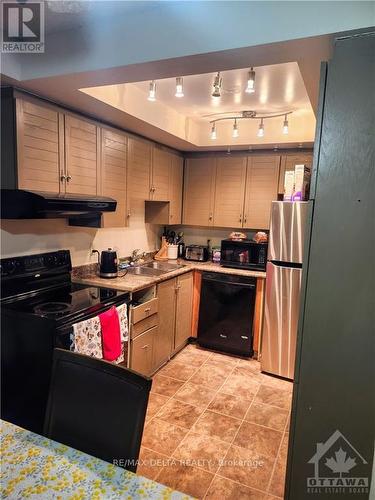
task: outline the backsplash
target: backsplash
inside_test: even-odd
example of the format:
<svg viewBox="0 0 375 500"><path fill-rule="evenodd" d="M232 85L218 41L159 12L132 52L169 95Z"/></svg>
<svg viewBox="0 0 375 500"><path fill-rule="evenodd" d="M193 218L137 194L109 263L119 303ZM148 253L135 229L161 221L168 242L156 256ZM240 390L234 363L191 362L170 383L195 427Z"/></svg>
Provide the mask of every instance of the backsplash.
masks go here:
<svg viewBox="0 0 375 500"><path fill-rule="evenodd" d="M127 228L116 228L100 229L73 227L69 226L63 218L53 220L1 220L1 258L13 256L24 255L47 252L62 249L68 249L71 253L73 266L77 266L94 263L98 260L96 255L91 256L91 250L94 248L101 251L110 247L115 249L120 257L127 256L136 248L146 252L154 252L159 246L159 226L147 224L141 221L135 221Z"/></svg>
<svg viewBox="0 0 375 500"><path fill-rule="evenodd" d="M185 244L194 244L207 245L207 239L211 239L211 246L220 246L222 240L228 238L229 234L234 230L238 231L242 231L241 229L232 229L228 228L224 229L212 228L206 228L187 226L177 226L172 229L179 233L181 230L184 234L184 240ZM243 231L248 237L250 239L255 233L254 231L244 230Z"/></svg>

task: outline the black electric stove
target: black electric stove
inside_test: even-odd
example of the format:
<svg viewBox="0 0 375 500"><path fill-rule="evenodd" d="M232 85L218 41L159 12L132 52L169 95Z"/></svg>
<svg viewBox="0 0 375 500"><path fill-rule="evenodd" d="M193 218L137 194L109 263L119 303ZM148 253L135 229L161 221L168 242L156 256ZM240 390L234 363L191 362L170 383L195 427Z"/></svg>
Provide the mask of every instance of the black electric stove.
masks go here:
<svg viewBox="0 0 375 500"><path fill-rule="evenodd" d="M1 348L1 386L2 418L40 434L43 430L44 416L48 393L52 356L54 347L69 349L73 324L95 316L113 306L129 302L129 294L118 290L71 283L71 259L69 250L62 251L4 259L0 260L1 272L1 327L2 331Z"/></svg>

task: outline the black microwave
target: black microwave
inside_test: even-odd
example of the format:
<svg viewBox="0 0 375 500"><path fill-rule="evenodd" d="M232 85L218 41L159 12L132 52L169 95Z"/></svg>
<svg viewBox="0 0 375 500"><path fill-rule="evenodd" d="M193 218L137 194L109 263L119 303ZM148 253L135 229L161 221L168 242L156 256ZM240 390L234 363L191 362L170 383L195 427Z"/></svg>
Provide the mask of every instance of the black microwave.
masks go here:
<svg viewBox="0 0 375 500"><path fill-rule="evenodd" d="M235 240L227 239L221 241L221 258L220 262L222 266L240 269L264 271L266 270L267 257L268 243L257 243L252 240L244 239L246 240Z"/></svg>

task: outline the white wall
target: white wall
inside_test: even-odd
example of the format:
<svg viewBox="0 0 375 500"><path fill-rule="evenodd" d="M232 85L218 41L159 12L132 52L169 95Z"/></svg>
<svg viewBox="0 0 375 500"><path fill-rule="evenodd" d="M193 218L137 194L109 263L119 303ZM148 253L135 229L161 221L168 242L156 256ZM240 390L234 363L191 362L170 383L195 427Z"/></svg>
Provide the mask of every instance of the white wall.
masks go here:
<svg viewBox="0 0 375 500"><path fill-rule="evenodd" d="M91 256L91 249L94 248L100 251L109 247L115 248L119 256L128 256L136 248L146 252L156 250L159 243L159 226L141 223L132 224L129 228L122 228L100 229L70 227L64 219L55 220L1 220L1 258L38 253L64 249L69 249L71 253L73 266L81 265L97 261L95 256Z"/></svg>
<svg viewBox="0 0 375 500"><path fill-rule="evenodd" d="M236 229L201 228L189 226L179 226L173 229L177 232L183 231L184 235L184 240L185 244L194 244L207 245L207 239L211 239L211 246L220 246L221 240L226 239L233 230L242 231L250 238L254 235L254 232L248 230Z"/></svg>

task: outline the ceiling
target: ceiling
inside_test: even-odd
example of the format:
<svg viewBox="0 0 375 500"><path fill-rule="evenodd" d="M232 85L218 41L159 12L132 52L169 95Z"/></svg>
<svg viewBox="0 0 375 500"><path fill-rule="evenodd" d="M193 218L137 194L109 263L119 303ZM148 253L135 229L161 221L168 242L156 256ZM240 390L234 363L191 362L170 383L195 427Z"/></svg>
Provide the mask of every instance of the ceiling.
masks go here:
<svg viewBox="0 0 375 500"><path fill-rule="evenodd" d="M190 143L194 147L204 148L214 146L210 136L210 121L227 116L232 116L247 110L262 114L294 112L289 116L289 133L286 137L282 132L283 117L265 120L265 135L262 139L256 136L260 120L239 120L238 125L240 133L238 138L232 138L233 121L221 121L217 125L217 138L214 142L215 146L256 146L267 144L279 147L314 142L315 116L297 62L263 66L255 68L256 74L255 92L251 94L245 93L249 68L221 71L223 81L221 98L212 98L213 83L216 73L189 75L184 77L184 97L175 97L176 79L171 78L156 80L156 92L157 98L155 102L148 101L149 81L84 88L80 90L90 96L146 122Z"/></svg>

